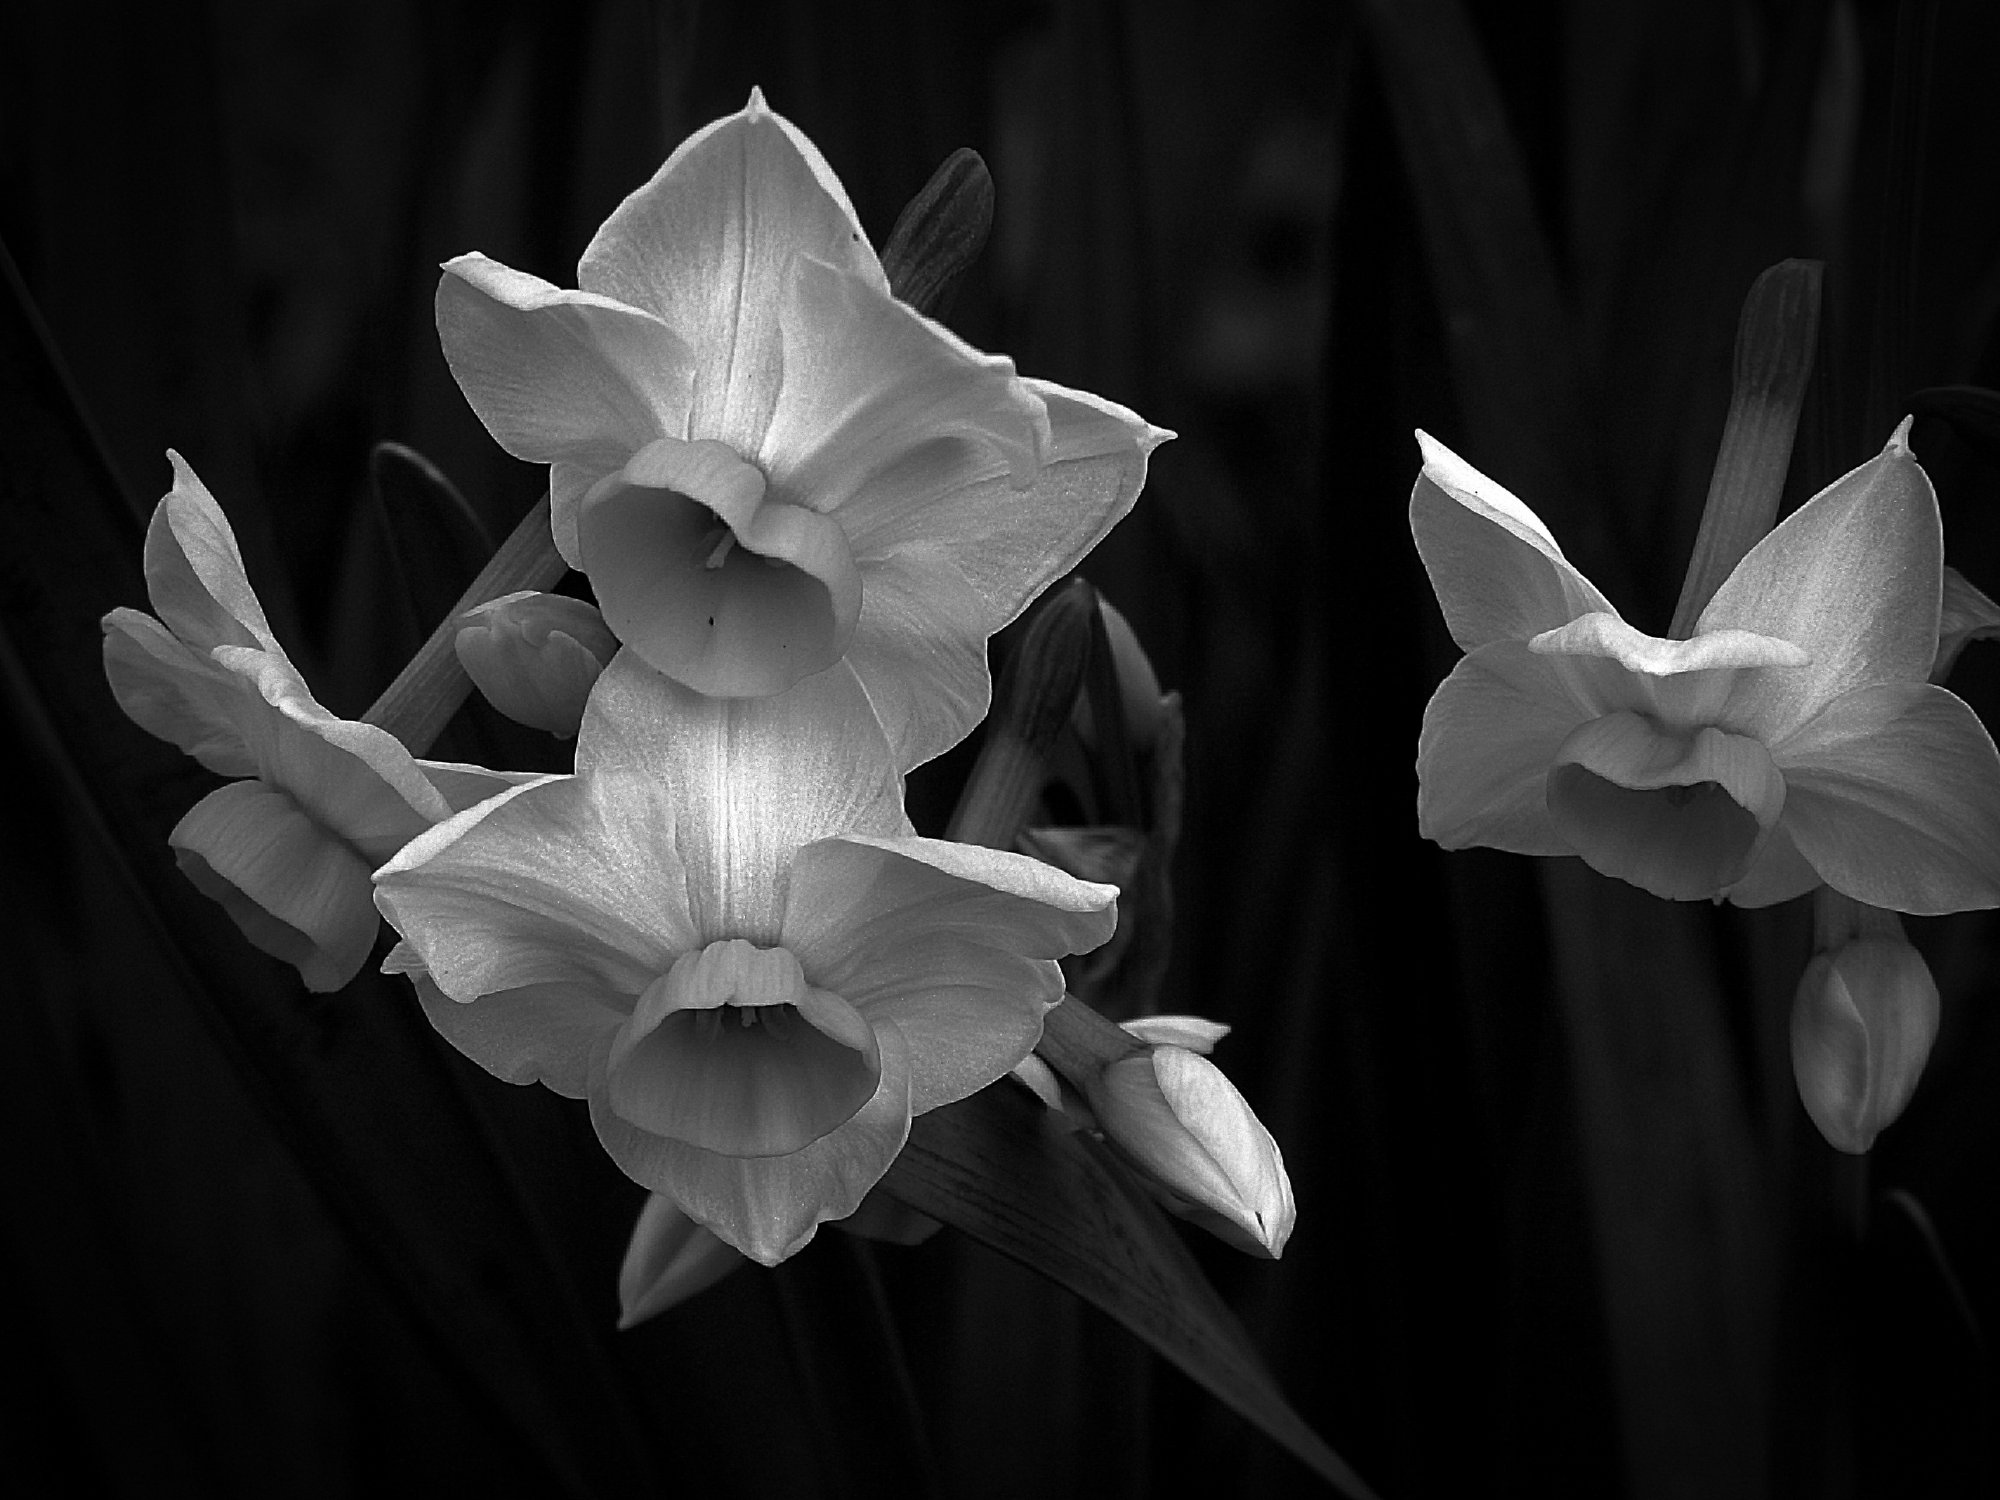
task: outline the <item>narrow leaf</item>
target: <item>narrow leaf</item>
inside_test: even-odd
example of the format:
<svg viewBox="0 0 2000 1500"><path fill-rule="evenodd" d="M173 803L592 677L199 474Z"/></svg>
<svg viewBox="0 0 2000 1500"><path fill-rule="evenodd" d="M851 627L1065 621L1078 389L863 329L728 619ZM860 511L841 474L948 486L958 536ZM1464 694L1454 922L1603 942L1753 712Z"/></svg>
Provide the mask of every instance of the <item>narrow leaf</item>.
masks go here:
<svg viewBox="0 0 2000 1500"><path fill-rule="evenodd" d="M1105 1148L1087 1133L1073 1130L1024 1091L1004 1084L920 1117L884 1184L897 1197L1036 1271L1103 1310L1351 1500L1366 1500L1374 1491L1290 1407L1236 1319L1208 1282L1175 1231Z"/></svg>

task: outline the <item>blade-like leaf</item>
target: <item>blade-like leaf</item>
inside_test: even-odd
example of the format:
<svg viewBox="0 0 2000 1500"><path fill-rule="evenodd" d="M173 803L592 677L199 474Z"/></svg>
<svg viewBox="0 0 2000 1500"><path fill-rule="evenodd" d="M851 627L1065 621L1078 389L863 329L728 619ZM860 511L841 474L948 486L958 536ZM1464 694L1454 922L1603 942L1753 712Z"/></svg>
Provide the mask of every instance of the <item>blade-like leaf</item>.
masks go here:
<svg viewBox="0 0 2000 1500"><path fill-rule="evenodd" d="M914 1122L908 1145L883 1181L898 1198L1029 1267L1103 1310L1345 1495L1363 1500L1374 1492L1290 1407L1234 1316L1215 1292L1176 1233L1106 1148L1021 1090L1003 1082L957 1104L930 1112Z"/></svg>

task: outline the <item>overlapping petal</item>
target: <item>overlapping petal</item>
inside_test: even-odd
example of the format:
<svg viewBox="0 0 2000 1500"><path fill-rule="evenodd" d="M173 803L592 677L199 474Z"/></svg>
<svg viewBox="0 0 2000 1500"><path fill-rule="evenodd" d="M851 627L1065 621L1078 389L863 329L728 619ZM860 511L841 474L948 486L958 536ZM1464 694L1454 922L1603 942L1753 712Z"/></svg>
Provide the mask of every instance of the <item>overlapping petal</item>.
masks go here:
<svg viewBox="0 0 2000 1500"><path fill-rule="evenodd" d="M1871 905L1924 916L2000 904L2000 754L1971 709L1947 690L1919 682L1883 684L1846 693L1773 750L1789 786L1785 823L1803 856L1834 889Z"/></svg>
<svg viewBox="0 0 2000 1500"><path fill-rule="evenodd" d="M648 1196L635 1225L619 1274L620 1315L618 1327L626 1330L696 1295L745 1263L742 1255L685 1214L670 1198L657 1193Z"/></svg>
<svg viewBox="0 0 2000 1500"><path fill-rule="evenodd" d="M696 372L695 353L678 333L652 313L589 292L563 289L474 253L446 262L436 297L436 321L447 362L475 412L501 446L516 457L540 462L600 460L616 464L654 438L685 434Z"/></svg>
<svg viewBox="0 0 2000 1500"><path fill-rule="evenodd" d="M769 108L755 89L744 112L712 123L683 142L651 180L627 197L594 236L577 269L581 288L655 314L699 355L689 436L719 438L746 455L757 451L777 402L786 364L782 320L795 256L809 256L851 273L886 295L887 280L833 171L807 137Z"/></svg>
<svg viewBox="0 0 2000 1500"><path fill-rule="evenodd" d="M1036 1045L1045 1010L1062 998L1063 980L1054 958L1093 949L1109 939L1116 924L1116 887L1080 881L1027 856L930 839L847 836L802 849L792 869L782 937L818 984L840 993L873 1024L891 1021L909 1044L913 1070L912 1109L917 1114L966 1096L1009 1070Z"/></svg>
<svg viewBox="0 0 2000 1500"><path fill-rule="evenodd" d="M604 990L581 984L541 984L487 994L472 1002L453 1001L425 972L407 942L392 953L384 972L409 972L424 1012L436 1031L457 1050L502 1081L518 1084L541 1082L565 1097L582 1098L587 1094L592 1059L627 1017Z"/></svg>
<svg viewBox="0 0 2000 1500"><path fill-rule="evenodd" d="M1527 638L1593 612L1615 613L1599 591L1566 560L1545 526L1524 503L1423 432L1416 433L1425 462L1411 497L1410 518L1416 544L1454 640L1468 652L1494 641Z"/></svg>
<svg viewBox="0 0 2000 1500"><path fill-rule="evenodd" d="M1937 647L1942 563L1941 523L1931 484L1907 447L1907 420L1880 455L1835 481L1764 537L1721 585L1697 622L1698 634L1731 627L1792 642L1803 650L1810 665L1758 673L1738 686L1731 720L1770 744L1778 742L1845 691L1890 682L1920 682L1928 675Z"/></svg>
<svg viewBox="0 0 2000 1500"><path fill-rule="evenodd" d="M144 553L144 569L149 597L164 626L191 649L202 654L221 644L278 649L249 581L239 548L219 504L181 456L171 449L167 452L174 482L149 521Z"/></svg>
<svg viewBox="0 0 2000 1500"><path fill-rule="evenodd" d="M1545 796L1547 774L1562 743L1589 715L1573 699L1559 658L1531 651L1524 640L1495 640L1461 659L1426 706L1417 752L1419 832L1448 849L1483 846L1524 854L1555 855L1571 852L1548 817Z"/></svg>

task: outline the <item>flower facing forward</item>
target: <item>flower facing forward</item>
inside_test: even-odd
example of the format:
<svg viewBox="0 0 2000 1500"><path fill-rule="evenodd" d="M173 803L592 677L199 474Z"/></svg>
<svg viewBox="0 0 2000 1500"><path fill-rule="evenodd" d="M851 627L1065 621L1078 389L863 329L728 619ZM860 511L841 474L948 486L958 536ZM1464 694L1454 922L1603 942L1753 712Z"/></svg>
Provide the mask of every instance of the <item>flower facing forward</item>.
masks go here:
<svg viewBox="0 0 2000 1500"><path fill-rule="evenodd" d="M705 698L653 672L626 650L597 681L577 740L577 772L518 787L431 830L378 872L378 903L404 937L389 966L413 973L431 1021L454 1046L500 1077L587 1098L599 1137L621 1168L745 1254L770 1264L798 1250L822 1221L850 1215L903 1146L912 1116L963 1097L1004 1075L1039 1039L1044 1011L1063 995L1058 957L1098 946L1115 926L1115 889L1076 880L1024 856L915 837L902 811L900 772L853 676L825 673L776 698Z"/></svg>
<svg viewBox="0 0 2000 1500"><path fill-rule="evenodd" d="M1477 845L1537 855L1577 854L1594 868L1670 899L1725 897L1744 906L1771 904L1824 884L1871 905L1927 915L2000 903L2000 755L1969 707L1927 680L1939 639L1942 542L1935 495L1907 446L1907 422L1879 456L1836 481L1763 538L1719 587L1686 640L1650 638L1624 622L1519 500L1421 433L1425 463L1410 504L1416 542L1454 639L1468 652L1428 704L1418 749L1420 830L1449 849Z"/></svg>
<svg viewBox="0 0 2000 1500"><path fill-rule="evenodd" d="M341 988L366 961L379 926L370 879L372 869L426 827L520 779L474 767L416 760L386 729L336 717L319 705L273 635L249 583L235 538L218 504L179 455L169 452L175 481L150 520L143 557L147 588L158 618L125 607L104 618L106 675L120 707L140 726L233 781L199 801L168 836L181 869L203 893L218 901L255 945L298 968L310 990Z"/></svg>
<svg viewBox="0 0 2000 1500"><path fill-rule="evenodd" d="M747 109L698 131L601 226L579 263L580 290L564 290L473 253L447 263L436 303L445 356L476 413L510 454L550 464L554 538L564 558L587 574L611 629L647 664L706 695L761 697L833 668L860 683L903 769L949 748L983 716L990 691L984 642L1091 548L1134 502L1161 432L1112 402L1017 376L1010 360L981 354L896 299L839 183L814 145L753 93Z"/></svg>

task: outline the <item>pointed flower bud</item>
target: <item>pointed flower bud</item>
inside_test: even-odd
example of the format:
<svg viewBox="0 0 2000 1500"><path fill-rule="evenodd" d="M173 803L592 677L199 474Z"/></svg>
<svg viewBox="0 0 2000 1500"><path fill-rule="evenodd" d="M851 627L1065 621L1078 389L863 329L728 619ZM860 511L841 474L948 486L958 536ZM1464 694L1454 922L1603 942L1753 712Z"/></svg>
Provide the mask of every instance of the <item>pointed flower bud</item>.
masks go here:
<svg viewBox="0 0 2000 1500"><path fill-rule="evenodd" d="M1826 1140L1837 1149L1854 1154L1867 1152L1879 1132L1897 1119L1912 1096L1936 1036L1940 1017L1939 993L1923 958L1904 938L1900 920L1892 913L1859 907L1851 938L1811 959L1795 995L1791 1025L1793 1066L1802 1103ZM1855 906L1829 891L1816 899Z"/></svg>
<svg viewBox="0 0 2000 1500"><path fill-rule="evenodd" d="M1155 670L1133 627L1122 613L1100 595L1098 604L1115 672L1127 744L1138 753L1149 751L1158 735L1165 708L1164 696ZM1094 716L1087 694L1078 698L1073 717L1079 734L1087 744L1097 744Z"/></svg>
<svg viewBox="0 0 2000 1500"><path fill-rule="evenodd" d="M567 740L576 735L589 691L619 646L598 610L587 602L555 594L527 591L505 595L464 612L455 640L456 654L471 679L491 704L507 717Z"/></svg>
<svg viewBox="0 0 2000 1500"><path fill-rule="evenodd" d="M620 1314L618 1329L627 1330L706 1290L736 1268L748 1263L748 1259L680 1209L669 1197L658 1193L650 1194L635 1225L619 1275Z"/></svg>
<svg viewBox="0 0 2000 1500"><path fill-rule="evenodd" d="M1162 1045L1107 1065L1088 1099L1107 1138L1143 1170L1169 1207L1248 1253L1275 1259L1281 1254L1295 1222L1295 1203L1278 1146L1237 1089L1209 1059L1183 1046Z"/></svg>

